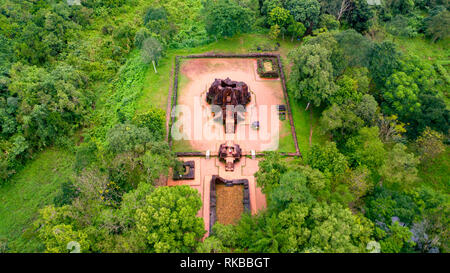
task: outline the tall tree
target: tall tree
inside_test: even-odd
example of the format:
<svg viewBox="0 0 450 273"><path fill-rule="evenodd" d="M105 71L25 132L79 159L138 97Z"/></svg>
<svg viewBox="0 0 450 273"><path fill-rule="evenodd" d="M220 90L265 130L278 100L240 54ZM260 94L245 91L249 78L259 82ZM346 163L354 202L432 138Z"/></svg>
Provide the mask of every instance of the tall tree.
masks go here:
<svg viewBox="0 0 450 273"><path fill-rule="evenodd" d="M320 3L315 0L287 0L284 4L285 8L290 11L296 21L303 23L309 34L316 27L319 22L320 16Z"/></svg>
<svg viewBox="0 0 450 273"><path fill-rule="evenodd" d="M375 44L369 54L369 69L371 74L374 81L379 87L383 87L388 77L392 75L400 66L400 57L401 55L397 48L395 44L391 42L384 42L377 44Z"/></svg>
<svg viewBox="0 0 450 273"><path fill-rule="evenodd" d="M418 172L417 167L419 160L411 153L407 153L407 148L404 144L398 143L388 153L386 159L384 163L380 169L380 173L382 180L383 185L397 189L407 189L412 187L418 180L417 174Z"/></svg>
<svg viewBox="0 0 450 273"><path fill-rule="evenodd" d="M333 79L333 68L330 60L331 52L319 45L306 45L291 51L289 55L293 63L290 77L289 86L295 97L295 98L300 99L302 98L318 106L334 93L336 88Z"/></svg>
<svg viewBox="0 0 450 273"><path fill-rule="evenodd" d="M211 1L205 2L205 17L206 30L208 34L216 38L216 39L224 37L232 37L234 34L247 32L251 27L253 13L250 9L241 6L234 1L226 0L220 0L216 1Z"/></svg>
<svg viewBox="0 0 450 273"><path fill-rule="evenodd" d="M374 17L374 13L369 5L367 0L355 0L351 2L349 10L346 15L348 24L357 31L362 33L366 32L369 28L371 24L371 18Z"/></svg>
<svg viewBox="0 0 450 273"><path fill-rule="evenodd" d="M344 173L348 168L348 163L347 159L344 155L340 153L336 146L335 142L328 142L323 145L319 145L317 144L313 145L307 155L306 161L308 165L321 171L326 175L331 177L335 177Z"/></svg>
<svg viewBox="0 0 450 273"><path fill-rule="evenodd" d="M143 61L146 63L148 63L152 62L155 72L156 73L157 73L156 66L160 57L162 56L163 48L161 44L157 39L153 37L150 37L145 39L142 43L141 53Z"/></svg>
<svg viewBox="0 0 450 273"><path fill-rule="evenodd" d="M281 7L276 7L269 12L268 21L270 26L278 25L279 26L284 40L284 34L286 33L289 26L293 21L293 20L292 16L289 11Z"/></svg>
<svg viewBox="0 0 450 273"><path fill-rule="evenodd" d="M145 206L136 210L135 219L137 228L137 232L141 235L147 246L147 251L160 253L175 252L182 253L191 252L195 250L205 232L203 220L196 216L202 205L198 191L186 185L181 186L167 187L158 187L146 197L146 202Z"/></svg>
<svg viewBox="0 0 450 273"><path fill-rule="evenodd" d="M349 139L346 144L346 153L352 164L355 167L363 165L367 166L372 172L376 172L382 165L384 161L386 153L385 149L383 144L379 138L379 131L378 127L364 127L359 130L358 135Z"/></svg>
<svg viewBox="0 0 450 273"><path fill-rule="evenodd" d="M427 23L426 28L426 34L431 38L433 42L444 39L450 36L450 13L447 9L430 18L432 19L430 19Z"/></svg>

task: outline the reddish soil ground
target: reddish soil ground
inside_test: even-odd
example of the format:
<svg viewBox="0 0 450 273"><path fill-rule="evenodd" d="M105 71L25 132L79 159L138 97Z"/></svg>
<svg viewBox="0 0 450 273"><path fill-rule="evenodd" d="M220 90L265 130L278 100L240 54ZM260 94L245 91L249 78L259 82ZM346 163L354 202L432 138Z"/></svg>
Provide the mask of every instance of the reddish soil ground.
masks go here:
<svg viewBox="0 0 450 273"><path fill-rule="evenodd" d="M170 174L167 184L169 186L184 185L188 185L198 190L200 194L203 204L202 208L198 213L198 217L203 217L205 228L208 232L205 236L208 236L209 232L210 218L210 182L213 175L218 175L226 179L248 179L249 181L250 209L252 214L256 214L257 212L266 208L266 200L265 196L257 185L253 174L258 171L258 163L260 159L255 159L255 160L244 157L238 162L235 165L235 170L232 172L225 171L225 166L223 162L220 162L218 158L213 158L207 159L203 157L181 157L180 160L184 161L195 160L195 179L191 180L173 180ZM236 201L232 201L234 204L227 204L232 206L236 205L238 206L243 205L243 197ZM241 211L239 215L243 212Z"/></svg>
<svg viewBox="0 0 450 273"><path fill-rule="evenodd" d="M199 151L210 150L214 153L220 145L230 138L240 145L243 151L251 151L276 150L278 146L278 140L281 123L278 118L278 113L271 108L285 103L280 79L261 79L256 72L256 59L189 59L183 61L180 72L185 78L180 86L177 104L188 108L191 114L184 114L179 117L178 121L181 126L181 133L187 137L192 150ZM248 106L244 121L239 122L234 135L226 134L222 122L214 122L210 113L210 106L206 102L206 91L216 78L224 79L228 77L232 80L245 82L249 87L252 94L252 101ZM251 128L252 121L259 121L261 128L257 131ZM194 109L200 109L195 114Z"/></svg>
<svg viewBox="0 0 450 273"><path fill-rule="evenodd" d="M234 224L240 219L241 215L244 211L243 199L244 195L244 187L241 185L236 185L228 187L223 184L216 184L216 210L217 222L224 224Z"/></svg>

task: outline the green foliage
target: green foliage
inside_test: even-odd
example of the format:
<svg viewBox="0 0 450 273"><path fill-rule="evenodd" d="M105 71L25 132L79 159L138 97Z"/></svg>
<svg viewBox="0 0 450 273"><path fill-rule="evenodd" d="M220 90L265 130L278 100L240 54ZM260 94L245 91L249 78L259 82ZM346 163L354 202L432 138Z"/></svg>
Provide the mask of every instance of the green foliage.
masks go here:
<svg viewBox="0 0 450 273"><path fill-rule="evenodd" d="M74 169L78 172L82 171L84 169L96 161L97 157L96 158L96 153L98 149L94 141L90 141L88 142L84 142L79 145L76 149L75 156Z"/></svg>
<svg viewBox="0 0 450 273"><path fill-rule="evenodd" d="M274 8L279 7L283 7L283 3L282 0L263 0L262 3L261 5L260 3L261 8L261 12L260 10L262 16L267 16L271 10L272 11Z"/></svg>
<svg viewBox="0 0 450 273"><path fill-rule="evenodd" d="M450 23L450 13L447 9L430 18L432 19L430 19L427 23L426 28L426 33L432 40L434 42L440 39L445 39L449 37L450 35L449 29Z"/></svg>
<svg viewBox="0 0 450 273"><path fill-rule="evenodd" d="M362 209L361 208L363 205L363 198L370 193L374 187L371 177L371 171L365 166L361 165L352 170L349 169L343 177L342 186L338 190L344 189L345 191L344 184L352 196L351 204L350 205L354 208Z"/></svg>
<svg viewBox="0 0 450 273"><path fill-rule="evenodd" d="M154 140L153 136L147 128L138 127L134 125L129 123L123 124L118 124L108 132L107 137L107 146L109 151L115 154L130 151L137 149L139 145L143 145Z"/></svg>
<svg viewBox="0 0 450 273"><path fill-rule="evenodd" d="M165 119L166 119L164 111L158 108L150 108L147 112L138 114L133 118L133 123L139 127L148 128L156 140L163 140L165 133Z"/></svg>
<svg viewBox="0 0 450 273"><path fill-rule="evenodd" d="M357 31L363 33L369 29L371 25L371 19L374 15L373 11L368 4L367 0L355 0L357 1L352 1L349 10L351 11L347 13L347 21L350 26Z"/></svg>
<svg viewBox="0 0 450 273"><path fill-rule="evenodd" d="M369 197L366 203L366 216L373 221L383 223L381 226L390 225L393 217L398 217L400 221L408 225L414 222L420 213L419 207L411 196L404 193L387 189L384 187L382 188L376 188L374 194Z"/></svg>
<svg viewBox="0 0 450 273"><path fill-rule="evenodd" d="M391 1L386 1L383 6L387 13L390 13L394 15L399 14L407 14L411 12L413 10L414 6L414 0L389 0Z"/></svg>
<svg viewBox="0 0 450 273"><path fill-rule="evenodd" d="M223 246L223 244L221 240L213 236L209 236L197 247L196 252L197 253L225 253L229 252L229 249Z"/></svg>
<svg viewBox="0 0 450 273"><path fill-rule="evenodd" d="M177 162L176 157L174 153L170 151L170 148L167 142L156 142L151 144L150 150L145 153L140 159L144 168L145 173L147 181L154 183L156 179L160 179L161 175L168 176L169 168L173 168L177 166Z"/></svg>
<svg viewBox="0 0 450 273"><path fill-rule="evenodd" d="M370 237L371 226L368 221L358 216L353 215L350 211L337 204L329 205L325 203L291 203L287 208L278 214L264 213L259 214L255 217L244 215L239 223L235 226L227 226L228 241L221 239L222 243L226 246L232 246L230 243L239 251L246 250L250 252L290 253L301 252L363 252Z"/></svg>
<svg viewBox="0 0 450 273"><path fill-rule="evenodd" d="M281 7L275 7L269 12L268 17L268 22L270 26L277 25L281 27L286 28L292 19L292 16L289 11Z"/></svg>
<svg viewBox="0 0 450 273"><path fill-rule="evenodd" d="M261 187L264 193L270 193L273 189L279 185L281 175L287 171L287 165L285 161L281 157L279 153L273 152L268 152L263 160L259 162L258 167L259 165L259 170L255 174L257 181L259 187Z"/></svg>
<svg viewBox="0 0 450 273"><path fill-rule="evenodd" d="M156 7L158 8L153 7L149 7L145 13L144 18L144 24L146 24L152 20L167 20L167 14L164 8L162 7Z"/></svg>
<svg viewBox="0 0 450 273"><path fill-rule="evenodd" d="M26 66L18 64L14 66L11 72L11 83L9 87L11 94L22 98L19 106L21 110L20 115L23 122L22 126L25 138L29 139L36 146L41 147L49 145L56 137L71 130L70 124L75 121L79 121L88 102L80 90L85 87L85 80L83 74L72 67L64 64L55 67L51 72L47 72L44 68L39 68L35 66Z"/></svg>
<svg viewBox="0 0 450 273"><path fill-rule="evenodd" d="M346 75L341 76L336 82L337 86L337 90L336 91L328 100L331 104L336 103L334 104L341 105L348 102L358 102L361 98L362 94L358 92L358 81Z"/></svg>
<svg viewBox="0 0 450 273"><path fill-rule="evenodd" d="M373 48L369 54L369 69L373 79L378 86L382 87L388 78L390 76L399 68L400 62L400 54L397 49L394 43L388 42L383 42L379 44L374 44Z"/></svg>
<svg viewBox="0 0 450 273"><path fill-rule="evenodd" d="M332 30L339 29L340 25L339 21L336 20L335 17L329 14L321 14L320 19L319 26L327 28L328 30Z"/></svg>
<svg viewBox="0 0 450 273"><path fill-rule="evenodd" d="M331 134L336 141L341 145L345 140L345 138L349 137L354 134L364 125L364 121L353 112L354 105L346 105L338 106L337 104L333 104L323 112L319 122L320 122L320 128L323 133Z"/></svg>
<svg viewBox="0 0 450 273"><path fill-rule="evenodd" d="M353 66L362 67L367 67L369 60L369 54L371 50L373 45L371 41L359 33L352 29L348 29L334 34L334 37L339 45L339 46L342 51L346 66L355 67Z"/></svg>
<svg viewBox="0 0 450 273"><path fill-rule="evenodd" d="M39 209L47 205L51 205L55 197L61 193L61 185L69 180L72 180L74 174L72 167L74 159L72 154L66 151L52 148L38 154L33 161L26 165L21 169L6 183L0 186L0 229L0 233L6 239L9 252L44 252L44 246L37 236L32 225L32 219L36 219L39 213Z"/></svg>
<svg viewBox="0 0 450 273"><path fill-rule="evenodd" d="M275 24L270 27L270 30L268 34L271 39L276 40L278 37L281 31L279 25Z"/></svg>
<svg viewBox="0 0 450 273"><path fill-rule="evenodd" d="M306 163L312 167L321 171L327 176L331 177L335 177L342 174L347 170L348 166L348 162L345 156L339 152L334 142L328 142L324 145L319 145L317 144L313 145L307 155Z"/></svg>
<svg viewBox="0 0 450 273"><path fill-rule="evenodd" d="M103 97L99 102L100 106L98 110L93 113L93 121L97 126L92 130L91 134L100 140L104 140L107 132L118 123L132 120L135 114L136 104L136 100L141 96L145 78L145 75L148 69L148 65L144 64L141 58L137 52L133 52L125 65L121 67L111 86L109 86Z"/></svg>
<svg viewBox="0 0 450 273"><path fill-rule="evenodd" d="M447 108L446 104L443 99L435 95L425 94L421 94L419 97L421 106L419 112L413 117L409 120L411 125L408 127L410 135L413 137L417 135L422 131L428 126L435 130L443 133L447 133L450 127L449 120L450 112Z"/></svg>
<svg viewBox="0 0 450 273"><path fill-rule="evenodd" d="M310 204L315 202L318 197L322 196L329 186L329 182L321 172L317 170L305 167L299 170L291 171L286 173L281 177L279 186L275 188L271 194L271 201L270 205L277 210L281 211L287 208L292 203L301 203Z"/></svg>
<svg viewBox="0 0 450 273"><path fill-rule="evenodd" d="M205 2L205 17L206 30L209 34L217 39L221 37L231 37L238 33L244 33L250 30L253 13L250 9L241 6L234 1L226 0L220 0L212 2Z"/></svg>
<svg viewBox="0 0 450 273"><path fill-rule="evenodd" d="M402 251L402 250L410 245L412 246L411 239L412 234L407 227L400 226L398 222L394 222L393 224L388 227L388 232L384 232L379 229L381 250L384 253L398 253Z"/></svg>
<svg viewBox="0 0 450 273"><path fill-rule="evenodd" d="M35 224L38 229L39 227L39 237L44 243L46 248L46 252L53 253L67 253L71 250L68 247L70 242L75 242L79 244L81 253L88 252L90 247L90 243L88 239L88 235L84 232L74 230L73 226L71 225L61 223L63 219L59 219L67 208L63 207L58 210L51 206L48 206L40 211L40 218Z"/></svg>
<svg viewBox="0 0 450 273"><path fill-rule="evenodd" d="M302 38L305 33L306 29L306 27L300 22L292 22L287 29L288 33L290 33L291 37L291 42L295 41L293 40Z"/></svg>
<svg viewBox="0 0 450 273"><path fill-rule="evenodd" d="M444 138L443 135L435 131L434 131L427 127L417 139L416 142L417 147L422 163L428 163L434 159L440 154L445 151L445 146L443 142Z"/></svg>
<svg viewBox="0 0 450 273"><path fill-rule="evenodd" d="M420 105L418 95L420 91L419 88L412 77L403 72L396 72L391 75L387 80L385 84L386 86L386 91L383 92L383 97L387 103L387 104L384 110L387 114L391 114L398 113L402 119L406 119L415 113L419 111Z"/></svg>
<svg viewBox="0 0 450 273"><path fill-rule="evenodd" d="M293 63L289 81L289 86L291 91L297 99L303 98L311 102L316 106L320 106L322 102L332 95L335 91L335 87L332 76L333 76L333 68L330 61L331 53L330 51L319 45L306 45L295 49L289 53Z"/></svg>
<svg viewBox="0 0 450 273"><path fill-rule="evenodd" d="M385 150L384 145L379 138L379 131L378 127L364 127L359 130L358 135L351 138L347 141L345 149L347 155L352 166L356 167L359 166L367 166L372 172L376 172L382 165L384 161L386 154Z"/></svg>
<svg viewBox="0 0 450 273"><path fill-rule="evenodd" d="M373 125L375 123L377 111L378 111L378 104L374 97L372 95L366 94L364 95L363 95L361 99L357 105L354 111L355 114L362 119L365 123L369 125Z"/></svg>
<svg viewBox="0 0 450 273"><path fill-rule="evenodd" d="M163 50L162 46L158 40L152 37L150 37L143 40L141 50L141 55L144 63L149 64L147 63L153 62L157 63L160 58L162 55Z"/></svg>
<svg viewBox="0 0 450 273"><path fill-rule="evenodd" d="M61 192L54 198L53 202L55 206L60 206L69 205L71 204L73 199L77 197L79 193L78 189L75 187L71 181L68 181L61 184Z"/></svg>
<svg viewBox="0 0 450 273"><path fill-rule="evenodd" d="M396 15L387 25L387 31L393 35L403 37L415 37L417 34L418 29L416 29L414 25L411 24L409 19L402 15Z"/></svg>
<svg viewBox="0 0 450 273"><path fill-rule="evenodd" d="M202 205L199 193L194 189L186 185L182 186L166 187L160 187L154 190L146 199L146 203L144 207L136 210L135 221L136 219L137 232L141 235L145 242L149 252L183 252L181 253L191 252L196 249L200 240L205 232L202 218L195 217Z"/></svg>
<svg viewBox="0 0 450 273"><path fill-rule="evenodd" d="M139 29L138 29L134 38L134 44L138 49L142 48L144 40L145 40L150 37L151 37L152 34L150 30L146 28L141 28Z"/></svg>
<svg viewBox="0 0 450 273"><path fill-rule="evenodd" d="M406 189L412 187L418 181L417 172L418 172L417 167L419 160L413 154L406 151L406 146L398 142L388 153L384 164L380 169L380 174L382 178L383 184L389 187Z"/></svg>
<svg viewBox="0 0 450 273"><path fill-rule="evenodd" d="M285 8L290 11L293 16L295 21L300 22L305 25L309 32L318 25L320 17L320 3L316 0L286 0L284 4Z"/></svg>

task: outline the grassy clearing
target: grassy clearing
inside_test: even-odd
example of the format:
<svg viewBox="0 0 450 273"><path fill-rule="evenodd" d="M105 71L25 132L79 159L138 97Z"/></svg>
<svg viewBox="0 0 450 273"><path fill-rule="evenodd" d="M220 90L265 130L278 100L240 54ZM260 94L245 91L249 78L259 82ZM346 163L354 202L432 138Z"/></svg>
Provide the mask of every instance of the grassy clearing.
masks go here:
<svg viewBox="0 0 450 273"><path fill-rule="evenodd" d="M265 34L245 34L219 41L206 45L189 49L173 49L167 51L165 57L161 59L157 67L158 73L155 73L153 69L148 70L145 78L142 96L138 99L136 112L140 112L144 111L150 106L154 106L166 110L169 91L173 83L172 76L175 56L182 55L198 54L207 52L222 53L243 53L256 52L258 46L271 46L275 47L276 42L271 40ZM309 113L304 111L306 104L294 101L290 97L294 122L301 152L304 153L309 149L309 138L310 120ZM295 147L293 141L288 120L286 120L283 124L280 134L280 142L279 151L284 152L295 152ZM291 42L287 39L276 41L281 45L277 52L282 56L284 67L288 68L287 54L295 47L300 45L299 41ZM174 141L173 147L174 151L184 151L193 150L188 148L186 141ZM323 141L324 137L319 135L317 130L313 132L312 143ZM316 127L320 112L315 112L312 120L314 129ZM180 73L179 84L180 89L187 82ZM290 74L285 71L286 77Z"/></svg>
<svg viewBox="0 0 450 273"><path fill-rule="evenodd" d="M405 53L415 55L425 62L432 65L437 64L442 65L448 74L450 73L450 47L447 46L450 42L450 39L443 40L433 43L429 40L422 37L408 38L396 37L394 42L398 44L400 49ZM443 84L438 87L438 91L443 97L447 106L450 110L450 100L448 88L448 85ZM445 82L444 78L441 76L444 83Z"/></svg>
<svg viewBox="0 0 450 273"><path fill-rule="evenodd" d="M419 176L421 179L423 184L430 186L441 191L445 193L450 193L450 186L449 182L450 172L450 149L447 145L447 150L438 157L430 164L426 166L422 164L419 167Z"/></svg>
<svg viewBox="0 0 450 273"><path fill-rule="evenodd" d="M43 252L43 247L37 239L30 228L38 213L39 209L52 203L55 196L59 193L61 184L72 177L73 177L72 164L74 158L71 153L53 148L50 148L37 156L36 159L28 164L6 184L0 187L0 239L7 240L9 252Z"/></svg>
<svg viewBox="0 0 450 273"><path fill-rule="evenodd" d="M294 142L293 137L291 132L291 128L290 124L289 119L287 116L286 118L282 123L282 127L280 133L279 148L277 149L281 152L290 153L295 153L296 151Z"/></svg>
<svg viewBox="0 0 450 273"><path fill-rule="evenodd" d="M450 65L450 49L448 46L450 39L440 41L433 43L429 40L422 37L408 38L396 37L394 42L398 44L400 48L403 52L416 55L424 61L433 64L437 63L443 65L448 69Z"/></svg>
<svg viewBox="0 0 450 273"><path fill-rule="evenodd" d="M313 109L313 114L311 119L310 111L305 111L307 103L303 101L298 101L290 96L290 100L293 119L300 151L304 155L309 151L310 147L310 126L312 123L313 133L311 139L311 144L318 144L323 143L327 140L325 135L321 134L318 127L321 110L319 109Z"/></svg>
<svg viewBox="0 0 450 273"><path fill-rule="evenodd" d="M241 53L256 52L257 47L264 44L269 44L274 46L275 42L268 39L266 34L244 34L231 38L222 40L206 45L194 48L186 49L172 49L167 51L165 57L161 59L157 67L158 73L155 73L153 69L149 69L145 76L143 94L137 102L137 111L140 112L144 111L151 105L166 110L168 92L173 83L172 78L172 72L174 65L175 56L180 55L198 54L207 52L222 53ZM281 46L279 53L286 58L287 52L300 43L291 43L287 41L280 41Z"/></svg>

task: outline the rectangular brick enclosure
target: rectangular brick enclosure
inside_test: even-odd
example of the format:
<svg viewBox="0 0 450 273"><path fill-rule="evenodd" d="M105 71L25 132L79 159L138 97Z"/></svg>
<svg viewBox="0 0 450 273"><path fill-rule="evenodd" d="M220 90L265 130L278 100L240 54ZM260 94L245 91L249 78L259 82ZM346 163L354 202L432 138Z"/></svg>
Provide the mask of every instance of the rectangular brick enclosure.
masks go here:
<svg viewBox="0 0 450 273"><path fill-rule="evenodd" d="M292 156L301 156L298 145L286 89L286 83L281 60L279 54L255 53L250 54L209 54L182 56L176 56L175 61L174 82L171 100L172 114L168 115L169 133L169 143L179 156L204 156L206 151L210 149L212 157L217 152L219 145L227 141L234 141L239 143L245 155L249 155L251 150L256 151L259 156L265 151L278 149L277 134L281 137L291 137L295 147L295 152L285 154ZM235 139L228 139L224 132L224 128L220 122L211 122L211 106L206 103L206 92L216 78L223 79L229 78L234 81L243 81L248 85L251 92L251 101L247 108L245 119L237 123ZM257 59L265 57L277 60L280 77L273 79L260 78L257 72ZM278 105L286 105L287 120L280 120L273 109L277 109ZM179 109L189 109L190 114L175 114L174 108L177 104ZM178 138L173 136L170 130L174 124L177 129ZM262 125L258 131L252 128L256 120ZM200 116L197 109L201 109ZM258 109L256 116L254 109ZM291 129L283 130L282 127Z"/></svg>

